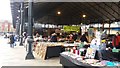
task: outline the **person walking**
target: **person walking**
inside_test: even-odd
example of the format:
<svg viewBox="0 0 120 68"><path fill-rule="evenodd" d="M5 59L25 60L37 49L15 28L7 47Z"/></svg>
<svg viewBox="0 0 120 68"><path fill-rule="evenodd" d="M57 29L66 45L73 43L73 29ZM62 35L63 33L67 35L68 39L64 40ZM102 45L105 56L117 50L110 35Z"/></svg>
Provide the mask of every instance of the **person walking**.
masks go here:
<svg viewBox="0 0 120 68"><path fill-rule="evenodd" d="M14 34L10 35L10 47L13 48L14 48L14 35L12 35Z"/></svg>
<svg viewBox="0 0 120 68"><path fill-rule="evenodd" d="M16 46L17 38L14 34L13 37L14 35L14 46Z"/></svg>
<svg viewBox="0 0 120 68"><path fill-rule="evenodd" d="M27 37L27 33L25 32L23 32L23 42L24 44Z"/></svg>

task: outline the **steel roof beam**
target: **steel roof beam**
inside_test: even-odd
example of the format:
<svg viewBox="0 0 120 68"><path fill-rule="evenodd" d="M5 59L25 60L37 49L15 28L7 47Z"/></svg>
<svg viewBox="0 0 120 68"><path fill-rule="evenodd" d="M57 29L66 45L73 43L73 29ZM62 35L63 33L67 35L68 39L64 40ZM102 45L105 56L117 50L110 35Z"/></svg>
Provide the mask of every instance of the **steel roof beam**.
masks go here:
<svg viewBox="0 0 120 68"><path fill-rule="evenodd" d="M119 16L120 14L119 13L114 10L114 9L109 6L104 2L102 3L104 4L111 9L112 9L112 11L116 12Z"/></svg>
<svg viewBox="0 0 120 68"><path fill-rule="evenodd" d="M114 2L111 2L114 4L118 7L120 8L120 6Z"/></svg>
<svg viewBox="0 0 120 68"><path fill-rule="evenodd" d="M83 11L82 11L76 7L73 3L70 3L70 6L71 4L74 9L72 10L77 10L75 9L79 10L76 12L77 16L79 19L80 20L82 20L81 16L79 15L82 15ZM81 22L82 22L83 21L81 21Z"/></svg>
<svg viewBox="0 0 120 68"><path fill-rule="evenodd" d="M108 13L110 15L116 19L118 18L116 17L109 12L104 8L100 6L100 5L95 2L95 4L99 7L104 11Z"/></svg>
<svg viewBox="0 0 120 68"><path fill-rule="evenodd" d="M81 11L82 10L85 10L85 13L86 11L89 15L90 13L90 18L95 19L93 18L98 18L98 16L96 16L96 15L91 13L91 12L87 10L89 8L86 8L82 5L80 4L82 3L76 5L81 6ZM83 9L83 7L84 7L84 8Z"/></svg>
<svg viewBox="0 0 120 68"><path fill-rule="evenodd" d="M70 2L66 7L68 11L69 9L71 13L74 13L73 16L78 17L78 14L76 14L80 11L77 10L77 11L73 8L75 8L72 4L72 8L70 5ZM71 11L71 9L76 11L75 12ZM66 11L65 10L65 12L66 12Z"/></svg>
<svg viewBox="0 0 120 68"><path fill-rule="evenodd" d="M87 6L86 5L81 3L81 4L94 13L103 19L104 19L104 18L93 10L91 9Z"/></svg>
<svg viewBox="0 0 120 68"><path fill-rule="evenodd" d="M59 6L58 5L51 7L52 8L48 7L46 7L50 9L42 11L44 14L43 13L42 17L45 16L51 12L49 11L53 11L53 9L55 9ZM37 18L40 17L41 14L36 14L38 15ZM62 3L58 4L61 5L61 4ZM40 11L41 10L37 11L40 12ZM47 6L48 6L48 5L47 4Z"/></svg>
<svg viewBox="0 0 120 68"><path fill-rule="evenodd" d="M100 13L106 17L106 18L112 20L102 12L100 11L96 8L87 2L88 5L92 7L92 8L96 10Z"/></svg>

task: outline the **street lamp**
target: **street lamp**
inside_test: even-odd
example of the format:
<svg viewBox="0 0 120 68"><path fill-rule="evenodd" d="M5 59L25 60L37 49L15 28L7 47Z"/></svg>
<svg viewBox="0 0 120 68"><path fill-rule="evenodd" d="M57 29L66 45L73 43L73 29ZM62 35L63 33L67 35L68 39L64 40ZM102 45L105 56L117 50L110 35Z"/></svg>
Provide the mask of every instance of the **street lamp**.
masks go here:
<svg viewBox="0 0 120 68"><path fill-rule="evenodd" d="M16 35L19 35L20 28L20 24L19 20L16 20ZM18 39L18 41L19 41L19 40Z"/></svg>
<svg viewBox="0 0 120 68"><path fill-rule="evenodd" d="M28 38L27 36L28 40L27 39L28 43L28 46L27 44L28 48L28 52L25 59L34 59L34 57L32 51L32 41L33 43L32 32L33 26L32 25L33 21L32 12L33 8L32 10L33 5L33 1L31 0L29 0L28 6L29 4L28 11Z"/></svg>
<svg viewBox="0 0 120 68"><path fill-rule="evenodd" d="M20 10L17 11L20 13Z"/></svg>
<svg viewBox="0 0 120 68"><path fill-rule="evenodd" d="M19 16L17 16L17 19L19 19Z"/></svg>
<svg viewBox="0 0 120 68"><path fill-rule="evenodd" d="M26 8L30 7L28 6L24 7Z"/></svg>
<svg viewBox="0 0 120 68"><path fill-rule="evenodd" d="M21 6L20 11L21 18L20 22L21 20L20 25L20 44L18 45L23 46L23 35L22 37L23 29L23 18L24 20L23 15L23 11L24 7L23 9L24 5L24 2L21 2Z"/></svg>

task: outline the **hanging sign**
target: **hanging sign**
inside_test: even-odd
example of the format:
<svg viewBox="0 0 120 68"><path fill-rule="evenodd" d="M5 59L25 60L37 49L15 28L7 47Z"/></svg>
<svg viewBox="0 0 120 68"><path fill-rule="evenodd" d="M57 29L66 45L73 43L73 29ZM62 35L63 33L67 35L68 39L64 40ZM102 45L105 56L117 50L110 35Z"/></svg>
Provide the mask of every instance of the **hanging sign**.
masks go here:
<svg viewBox="0 0 120 68"><path fill-rule="evenodd" d="M78 26L65 26L63 27L64 31L68 32L71 31L80 32L80 27Z"/></svg>

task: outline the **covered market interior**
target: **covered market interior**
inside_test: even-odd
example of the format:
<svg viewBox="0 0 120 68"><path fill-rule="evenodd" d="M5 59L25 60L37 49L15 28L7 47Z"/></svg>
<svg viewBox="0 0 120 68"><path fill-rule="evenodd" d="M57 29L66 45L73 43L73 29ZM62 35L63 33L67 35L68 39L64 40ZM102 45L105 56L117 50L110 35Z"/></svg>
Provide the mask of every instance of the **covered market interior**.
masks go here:
<svg viewBox="0 0 120 68"><path fill-rule="evenodd" d="M61 2L63 1L57 2L51 2L47 1L45 2L37 1L39 2L30 0L25 2L23 1L17 1L11 0L11 9L13 21L13 25L16 30L16 35L17 33L20 37L20 45L25 45L22 43L23 39L23 32L27 32L28 34L27 39L28 37L28 53L26 57L26 59L34 59L34 57L32 53L32 45L34 37L33 36L36 32L40 34L41 35L49 36L54 32L58 34L59 33L65 32L72 33L79 33L80 36L84 34L85 32L89 31L88 34L88 36L89 42L79 42L75 40L71 42L67 42L67 44L65 41L59 42L58 41L53 43L54 42L46 41L37 41L38 44L35 45L34 48L36 54L41 58L45 59L55 56L60 56L60 62L64 67L68 66L72 64L74 66L90 66L88 65L92 66L92 63L95 63L99 66L102 64L97 64L98 60L101 60L99 61L103 62L102 60L107 60L111 61L111 60L119 61L119 49L111 48L110 47L112 46L112 42L111 45L108 45L108 44L113 41L108 39L108 38L101 39L101 38L104 33L108 35L114 34L120 30L120 21L120 2L114 2L116 1L110 2L96 2L98 1L92 2L87 2L89 1L81 2ZM104 32L100 34L101 35L94 37L98 39L100 39L98 45L104 45L104 43L107 45L105 51L102 51L104 50L104 46L103 46L100 48L99 46L97 50L92 50L92 53L88 54L88 53L90 50L92 43L96 43L91 40L95 39L92 37L94 35L90 35L93 30L93 34L95 30L102 31ZM92 59L90 63L86 64L84 60L83 62L82 61L83 59L82 57L77 54L81 54L80 53L86 58ZM97 54L97 60L93 60L93 58L96 58L96 52ZM117 54L117 59L112 57L113 55L116 56ZM109 55L112 56L109 58L105 57ZM88 29L90 28L94 28L92 31ZM76 61L72 61L68 59L71 59ZM91 60L86 60L86 62L90 61ZM97 48L97 46L96 46L92 48ZM86 56L84 53L86 50ZM111 50L115 52L114 53L112 52L111 51ZM108 63L107 61L104 61L104 62ZM78 59L79 60L74 60L76 59L74 58ZM114 29L115 31L115 32L113 31ZM83 46L84 44L85 46L85 47ZM103 58L100 57L103 56ZM81 62L82 62L82 64L80 64ZM110 63L112 63L112 62L108 62ZM81 48L82 45L82 50ZM72 58L71 56L72 53Z"/></svg>

